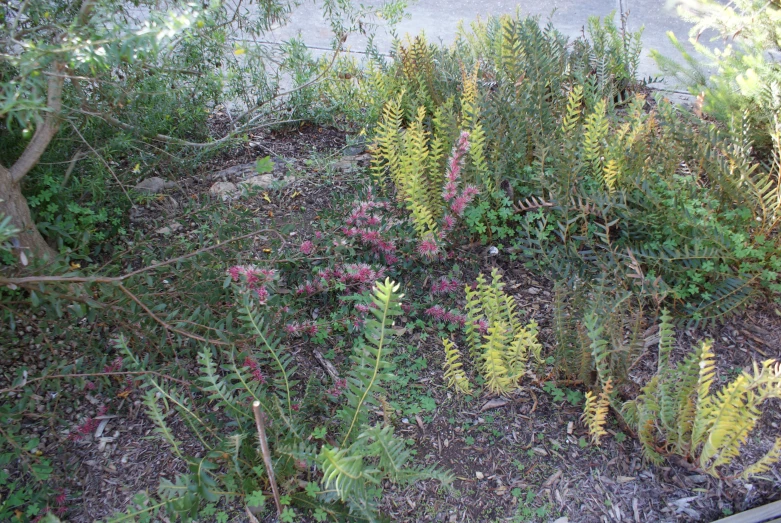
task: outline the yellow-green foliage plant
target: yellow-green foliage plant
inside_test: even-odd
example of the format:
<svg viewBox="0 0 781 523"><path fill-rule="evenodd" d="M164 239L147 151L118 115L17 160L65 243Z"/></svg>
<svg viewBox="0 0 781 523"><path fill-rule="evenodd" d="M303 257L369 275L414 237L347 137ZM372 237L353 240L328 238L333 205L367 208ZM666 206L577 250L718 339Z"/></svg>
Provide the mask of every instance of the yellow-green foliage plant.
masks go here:
<svg viewBox="0 0 781 523"><path fill-rule="evenodd" d="M711 342L702 343L680 363L674 366L669 361L674 344L672 319L666 311L661 322L657 373L648 383L637 398L624 404L622 410L625 420L636 429L645 457L655 463L660 463L665 456L674 454L684 457L712 476L721 476L720 468L733 464L733 460L741 457L741 451L761 416L760 405L767 400L781 397L781 362L769 359L759 364L755 362L750 370L744 370L737 378L716 390L712 390L717 371ZM781 437L777 437L771 448L756 462L744 465L738 475L747 478L767 471L781 456Z"/></svg>
<svg viewBox="0 0 781 523"><path fill-rule="evenodd" d="M525 326L521 325L513 298L503 291L504 286L498 271L493 269L490 282L482 274L478 275L476 288L466 287L467 302L466 341L470 355L475 361L477 367L485 380L486 389L493 394L508 394L517 388L521 379L528 369L529 360L533 357L537 362L541 362L541 345L537 339L538 327L534 320ZM451 349L446 342L445 347L446 354Z"/></svg>
<svg viewBox="0 0 781 523"><path fill-rule="evenodd" d="M587 427L595 445L599 445L602 437L607 435L605 428L610 405L610 399L613 389L612 380L608 379L603 389L598 395L590 391L586 392L585 397L584 413L581 419Z"/></svg>
<svg viewBox="0 0 781 523"><path fill-rule="evenodd" d="M472 392L471 385L462 368L462 364L460 360L461 355L454 343L446 338L442 339L445 355L444 376L447 382L448 387L455 389L458 393L469 394Z"/></svg>

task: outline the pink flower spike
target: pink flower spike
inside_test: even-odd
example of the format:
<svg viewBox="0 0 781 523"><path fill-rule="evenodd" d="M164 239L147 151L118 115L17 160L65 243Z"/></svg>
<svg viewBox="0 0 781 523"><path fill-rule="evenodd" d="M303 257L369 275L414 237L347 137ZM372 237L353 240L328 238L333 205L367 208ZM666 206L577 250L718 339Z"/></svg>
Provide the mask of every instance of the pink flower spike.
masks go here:
<svg viewBox="0 0 781 523"><path fill-rule="evenodd" d="M421 241L417 249L419 254L427 258L432 259L437 255L439 251L439 247L436 242L433 238L429 236Z"/></svg>
<svg viewBox="0 0 781 523"><path fill-rule="evenodd" d="M312 254L314 252L315 248L314 243L308 240L301 244L299 248L300 252L307 256Z"/></svg>

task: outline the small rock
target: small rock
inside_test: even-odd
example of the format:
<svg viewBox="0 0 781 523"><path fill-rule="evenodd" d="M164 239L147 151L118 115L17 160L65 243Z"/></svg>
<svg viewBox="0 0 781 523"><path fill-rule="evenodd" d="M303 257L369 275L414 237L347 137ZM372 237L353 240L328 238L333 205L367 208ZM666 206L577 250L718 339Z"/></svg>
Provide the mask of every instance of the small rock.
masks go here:
<svg viewBox="0 0 781 523"><path fill-rule="evenodd" d="M217 196L221 196L222 200L225 201L229 200L232 196L232 195L236 193L238 189L236 185L230 182L216 182L211 186L209 190L210 194Z"/></svg>
<svg viewBox="0 0 781 523"><path fill-rule="evenodd" d="M499 254L499 250L498 248L494 246L490 246L487 252L489 256L495 256Z"/></svg>
<svg viewBox="0 0 781 523"><path fill-rule="evenodd" d="M477 479L480 480L484 479L484 474L482 472L478 471L475 474Z"/></svg>
<svg viewBox="0 0 781 523"><path fill-rule="evenodd" d="M403 424L409 424L409 419L407 418L402 418L402 420L401 420Z"/></svg>
<svg viewBox="0 0 781 523"><path fill-rule="evenodd" d="M170 234L179 230L184 226L177 222L175 222L167 226L163 227L156 230L155 232L162 235L166 234Z"/></svg>
<svg viewBox="0 0 781 523"><path fill-rule="evenodd" d="M176 183L167 181L159 177L151 177L141 181L135 186L135 190L147 194L160 194L166 189L168 189L176 187Z"/></svg>
<svg viewBox="0 0 781 523"><path fill-rule="evenodd" d="M253 188L262 189L281 188L285 187L294 181L296 177L290 176L286 176L281 179L277 179L271 173L267 174L253 176L239 183Z"/></svg>
<svg viewBox="0 0 781 523"><path fill-rule="evenodd" d="M334 170L344 172L353 170L359 167L360 163L369 159L370 161L371 155L367 154L359 154L361 155L349 156L345 156L340 160L334 163L332 166Z"/></svg>
<svg viewBox="0 0 781 523"><path fill-rule="evenodd" d="M366 151L366 142L345 147L343 152L345 156L355 156L360 155Z"/></svg>
<svg viewBox="0 0 781 523"><path fill-rule="evenodd" d="M536 295L540 293L541 291L541 290L535 287L530 287L527 289L527 293L529 294Z"/></svg>

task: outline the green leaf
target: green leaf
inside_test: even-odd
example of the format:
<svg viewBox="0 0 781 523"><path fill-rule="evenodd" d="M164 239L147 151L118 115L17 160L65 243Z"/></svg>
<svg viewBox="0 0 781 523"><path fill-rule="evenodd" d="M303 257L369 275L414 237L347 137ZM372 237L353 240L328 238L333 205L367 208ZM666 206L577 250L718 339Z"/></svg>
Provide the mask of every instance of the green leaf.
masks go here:
<svg viewBox="0 0 781 523"><path fill-rule="evenodd" d="M293 509L288 507L284 509L279 518L281 522L288 523L292 523L296 520L296 515Z"/></svg>
<svg viewBox="0 0 781 523"><path fill-rule="evenodd" d="M260 491L256 490L246 497L245 501L248 506L257 507L263 507L265 504L266 498L264 494Z"/></svg>
<svg viewBox="0 0 781 523"><path fill-rule="evenodd" d="M256 168L257 174L264 174L274 171L274 163L269 156L257 159Z"/></svg>
<svg viewBox="0 0 781 523"><path fill-rule="evenodd" d="M319 485L315 482L308 482L305 488L306 494L313 498L317 498L316 497L320 491Z"/></svg>

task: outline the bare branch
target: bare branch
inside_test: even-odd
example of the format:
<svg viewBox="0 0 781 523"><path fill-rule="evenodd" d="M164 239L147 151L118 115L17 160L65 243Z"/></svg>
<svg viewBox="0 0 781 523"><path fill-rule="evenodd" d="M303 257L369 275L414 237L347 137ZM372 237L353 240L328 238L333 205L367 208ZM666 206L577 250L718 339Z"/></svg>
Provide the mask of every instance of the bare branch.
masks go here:
<svg viewBox="0 0 781 523"><path fill-rule="evenodd" d="M345 41L346 37L341 35L339 46L335 50L334 54L331 61L323 72L312 80L285 92L280 93L248 110L237 118L237 122L253 113L265 105L276 99L295 93L318 82L328 74L333 67L341 50L341 44ZM255 120L253 118L250 123Z"/></svg>
<svg viewBox="0 0 781 523"><path fill-rule="evenodd" d="M120 187L127 198L131 206L133 206L134 202L112 168L110 166L105 160L92 146L84 137L79 131L77 126L70 121L71 126L76 133L81 139L88 148L95 154L109 171L113 177Z"/></svg>

